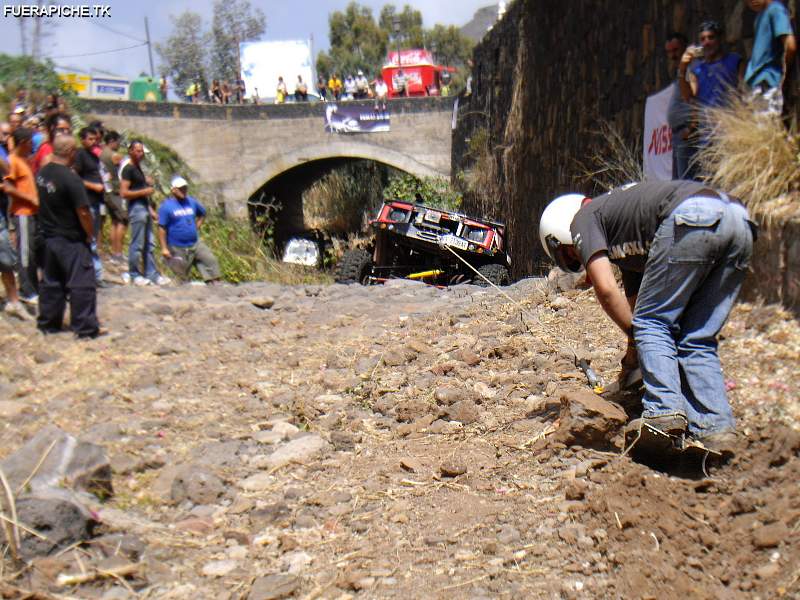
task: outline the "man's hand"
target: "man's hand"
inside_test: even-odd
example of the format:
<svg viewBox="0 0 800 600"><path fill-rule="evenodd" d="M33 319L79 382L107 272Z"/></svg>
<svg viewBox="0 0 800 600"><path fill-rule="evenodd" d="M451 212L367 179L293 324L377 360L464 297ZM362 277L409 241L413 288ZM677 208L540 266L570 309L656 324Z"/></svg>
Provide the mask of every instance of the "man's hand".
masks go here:
<svg viewBox="0 0 800 600"><path fill-rule="evenodd" d="M623 372L623 374L639 367L639 363L638 352L636 346L635 341L629 338L626 352L621 361L621 365Z"/></svg>
<svg viewBox="0 0 800 600"><path fill-rule="evenodd" d="M162 256L166 259L171 259L172 255L168 247L163 247L161 251Z"/></svg>
<svg viewBox="0 0 800 600"><path fill-rule="evenodd" d="M154 184L154 180L150 175L146 175L145 178L147 185L152 187Z"/></svg>

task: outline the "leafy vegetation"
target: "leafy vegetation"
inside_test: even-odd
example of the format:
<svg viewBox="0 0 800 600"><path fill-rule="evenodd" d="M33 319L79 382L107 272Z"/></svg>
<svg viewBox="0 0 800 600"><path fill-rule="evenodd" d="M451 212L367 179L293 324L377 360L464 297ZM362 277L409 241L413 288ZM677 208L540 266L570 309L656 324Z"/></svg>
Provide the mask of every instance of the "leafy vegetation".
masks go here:
<svg viewBox="0 0 800 600"><path fill-rule="evenodd" d="M318 53L316 64L317 72L322 75L329 75L335 72L341 75L354 74L360 69L372 77L379 73L385 61L387 52L398 49L421 48L435 49L435 57L439 62L459 69L453 79L453 88L466 79L464 72L474 44L454 26L435 25L431 30L424 27L421 12L407 5L400 11L393 5L384 5L377 23L371 9L352 1L344 11L334 11L329 18L330 51ZM394 26L395 17L398 21L399 30L395 33Z"/></svg>
<svg viewBox="0 0 800 600"><path fill-rule="evenodd" d="M10 102L15 96L19 89L25 89L29 91L30 100L37 105L43 103L48 94L55 93L67 97L68 101L74 102L76 96L64 86L63 82L58 76L51 61L40 62L33 59L29 56L12 56L0 53L0 101L4 107L8 107Z"/></svg>
<svg viewBox="0 0 800 600"><path fill-rule="evenodd" d="M408 201L420 201L429 206L449 210L457 210L461 208L463 199L461 194L454 189L445 177L430 177L418 178L406 173L397 172L390 177L388 186L384 190L383 197Z"/></svg>

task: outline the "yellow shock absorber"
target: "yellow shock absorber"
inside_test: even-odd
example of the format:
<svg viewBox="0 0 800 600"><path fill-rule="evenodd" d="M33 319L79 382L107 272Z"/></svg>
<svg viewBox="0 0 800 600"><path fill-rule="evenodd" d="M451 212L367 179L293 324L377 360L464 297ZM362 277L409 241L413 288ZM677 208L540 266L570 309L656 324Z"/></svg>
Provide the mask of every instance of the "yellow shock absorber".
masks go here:
<svg viewBox="0 0 800 600"><path fill-rule="evenodd" d="M408 275L408 279L419 280L436 277L445 273L441 270L436 269L427 271L415 273Z"/></svg>

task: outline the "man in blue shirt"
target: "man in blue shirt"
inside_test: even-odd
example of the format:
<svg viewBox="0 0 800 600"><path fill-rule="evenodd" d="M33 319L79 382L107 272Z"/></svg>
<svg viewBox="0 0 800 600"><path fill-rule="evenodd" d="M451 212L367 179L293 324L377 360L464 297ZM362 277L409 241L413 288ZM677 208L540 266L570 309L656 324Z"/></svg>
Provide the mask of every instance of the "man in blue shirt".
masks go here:
<svg viewBox="0 0 800 600"><path fill-rule="evenodd" d="M196 265L205 283L217 282L221 276L220 268L217 260L209 248L199 239L198 232L206 215L206 210L197 200L188 195L188 184L184 178L176 175L171 182L171 195L161 205L158 212L159 234L162 255L179 278L187 279L192 265Z"/></svg>
<svg viewBox="0 0 800 600"><path fill-rule="evenodd" d="M783 110L783 96L782 92L787 72L794 59L796 52L796 41L791 25L788 11L782 3L774 0L748 0L750 8L757 13L755 24L755 38L752 52L745 75L745 82L753 91L753 99L766 102L768 113L781 114Z"/></svg>

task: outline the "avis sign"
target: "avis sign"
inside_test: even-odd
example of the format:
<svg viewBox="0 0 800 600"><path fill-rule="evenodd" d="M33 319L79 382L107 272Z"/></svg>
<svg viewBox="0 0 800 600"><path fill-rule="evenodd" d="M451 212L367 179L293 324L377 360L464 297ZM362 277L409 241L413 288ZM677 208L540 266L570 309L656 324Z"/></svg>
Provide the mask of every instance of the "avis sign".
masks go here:
<svg viewBox="0 0 800 600"><path fill-rule="evenodd" d="M671 85L662 91L647 98L645 110L645 115L643 149L643 163L645 180L672 180L672 133L667 121L667 112L675 87Z"/></svg>

